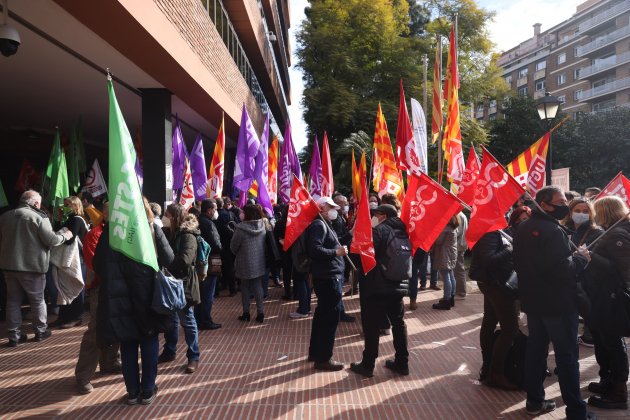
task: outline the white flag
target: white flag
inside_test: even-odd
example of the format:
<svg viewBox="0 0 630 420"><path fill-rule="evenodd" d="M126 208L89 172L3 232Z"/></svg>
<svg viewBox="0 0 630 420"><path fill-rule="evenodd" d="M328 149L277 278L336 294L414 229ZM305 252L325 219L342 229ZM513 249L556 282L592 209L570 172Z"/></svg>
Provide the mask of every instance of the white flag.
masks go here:
<svg viewBox="0 0 630 420"><path fill-rule="evenodd" d="M416 152L419 158L421 171L427 173L428 164L427 157L427 135L425 114L419 102L412 98L411 100L413 133L415 138Z"/></svg>
<svg viewBox="0 0 630 420"><path fill-rule="evenodd" d="M97 197L104 194L108 194L107 185L104 180L99 164L96 158L93 164L86 177L85 183L81 191L86 191L90 193L93 197Z"/></svg>

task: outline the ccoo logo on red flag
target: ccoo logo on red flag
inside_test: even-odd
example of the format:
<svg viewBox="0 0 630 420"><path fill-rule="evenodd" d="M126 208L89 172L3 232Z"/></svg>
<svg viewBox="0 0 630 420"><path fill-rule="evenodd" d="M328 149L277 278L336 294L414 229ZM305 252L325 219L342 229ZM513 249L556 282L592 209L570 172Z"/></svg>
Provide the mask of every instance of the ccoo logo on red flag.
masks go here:
<svg viewBox="0 0 630 420"><path fill-rule="evenodd" d="M475 189L480 171L480 162L475 150L474 147L471 147L466 166L461 183L457 187L457 194L458 198L470 206L473 204L474 200Z"/></svg>
<svg viewBox="0 0 630 420"><path fill-rule="evenodd" d="M293 174L293 181L291 191L283 249L286 252L295 241L319 214L319 208L308 192L304 187L295 174Z"/></svg>
<svg viewBox="0 0 630 420"><path fill-rule="evenodd" d="M596 199L611 195L616 196L620 198L630 207L630 201L629 197L630 189L630 180L623 175L620 171L606 186L598 195Z"/></svg>

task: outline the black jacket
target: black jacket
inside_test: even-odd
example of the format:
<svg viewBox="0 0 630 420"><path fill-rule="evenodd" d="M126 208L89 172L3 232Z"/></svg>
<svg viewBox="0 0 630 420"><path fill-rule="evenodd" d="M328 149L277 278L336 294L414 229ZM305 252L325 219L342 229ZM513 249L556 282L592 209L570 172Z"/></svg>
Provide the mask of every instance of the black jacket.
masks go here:
<svg viewBox="0 0 630 420"><path fill-rule="evenodd" d="M330 222L341 245L350 246L352 241L352 237L351 233L347 230L347 221L343 215L339 214L337 218Z"/></svg>
<svg viewBox="0 0 630 420"><path fill-rule="evenodd" d="M562 226L556 220L536 209L532 211L532 217L520 224L517 235L514 241L514 262L519 280L519 296L523 311L529 314L541 316L556 316L577 313L577 276L582 272L587 261L582 257L573 255L567 234Z"/></svg>
<svg viewBox="0 0 630 420"><path fill-rule="evenodd" d="M99 303L97 309L97 326L96 330L97 342L100 347L123 341L135 341L145 336L149 336L168 331L174 326L170 316L155 313L151 308L155 278L155 271L150 267L132 260L120 253L112 249L109 245L109 233L106 225L100 238L94 254L93 265L95 271L102 281L99 287ZM155 229L158 261L159 266L171 265L173 258L173 253L160 229Z"/></svg>
<svg viewBox="0 0 630 420"><path fill-rule="evenodd" d="M594 226L588 223L584 223L576 228L574 223L571 221L566 224L566 228L569 229L569 236L571 240L575 245L579 246L583 244L587 246L601 235L603 231L600 227Z"/></svg>
<svg viewBox="0 0 630 420"><path fill-rule="evenodd" d="M208 243L211 248L211 254L220 254L222 250L222 246L219 234L214 222L209 217L202 213L199 218L199 229L201 233L202 238Z"/></svg>
<svg viewBox="0 0 630 420"><path fill-rule="evenodd" d="M472 257L469 272L470 278L484 284L493 285L499 285L505 283L514 269L512 254L512 244L497 231L493 231L482 236L472 249Z"/></svg>
<svg viewBox="0 0 630 420"><path fill-rule="evenodd" d="M375 257L377 265L368 273L360 279L360 293L362 297L381 296L405 296L408 292L408 279L401 282L393 282L384 278L382 264L386 253L386 249L391 232L393 231L396 236L408 238L405 225L398 217L392 217L387 219L375 227L372 232L375 252Z"/></svg>
<svg viewBox="0 0 630 420"><path fill-rule="evenodd" d="M339 277L343 276L345 266L343 257L336 256L336 250L339 244L337 239L329 223L327 227L321 219L315 219L309 226L307 230L307 238L308 254L311 261L311 273L314 279L321 278L326 278Z"/></svg>
<svg viewBox="0 0 630 420"><path fill-rule="evenodd" d="M230 249L230 245L231 241L234 231L234 226L236 223L236 219L233 213L225 209L218 209L218 218L216 221L216 225L222 247L222 251L221 254L223 258L229 257L234 259L234 255L232 253Z"/></svg>

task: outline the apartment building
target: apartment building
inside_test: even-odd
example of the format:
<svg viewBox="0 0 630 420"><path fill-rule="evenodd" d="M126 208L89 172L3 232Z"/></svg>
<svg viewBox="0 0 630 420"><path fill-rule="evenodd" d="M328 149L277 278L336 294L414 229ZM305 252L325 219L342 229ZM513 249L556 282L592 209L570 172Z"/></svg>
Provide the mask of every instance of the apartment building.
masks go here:
<svg viewBox="0 0 630 420"><path fill-rule="evenodd" d="M503 53L498 63L503 69L503 76L512 91L519 95L528 95L536 99L541 98L548 91L563 103L561 110L575 118L581 113L602 112L617 106L630 106L630 0L589 0L577 6L575 14L569 19L543 32L539 23L534 24L533 37ZM500 112L496 100L477 105L474 116L481 120L493 120Z"/></svg>

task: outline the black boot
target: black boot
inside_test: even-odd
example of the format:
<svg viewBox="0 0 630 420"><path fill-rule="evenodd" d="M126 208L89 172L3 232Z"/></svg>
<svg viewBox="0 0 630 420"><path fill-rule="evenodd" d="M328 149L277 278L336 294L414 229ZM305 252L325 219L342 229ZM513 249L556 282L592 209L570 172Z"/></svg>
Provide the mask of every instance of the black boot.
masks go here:
<svg viewBox="0 0 630 420"><path fill-rule="evenodd" d="M455 306L455 301L454 296L451 296L450 301L450 306L453 307Z"/></svg>
<svg viewBox="0 0 630 420"><path fill-rule="evenodd" d="M596 394L605 394L611 386L611 382L609 378L605 378L607 379L602 379L601 378L599 382L593 382L589 383L588 387L588 391L589 391Z"/></svg>
<svg viewBox="0 0 630 420"><path fill-rule="evenodd" d="M627 399L627 388L625 382L613 382L604 394L591 396L588 401L588 404L598 408L607 409L620 409L625 410L628 408Z"/></svg>
<svg viewBox="0 0 630 420"><path fill-rule="evenodd" d="M240 316L237 318L241 321L250 321L250 314L251 313L248 312L244 313Z"/></svg>
<svg viewBox="0 0 630 420"><path fill-rule="evenodd" d="M433 309L442 310L450 310L451 308L451 306L450 299L442 299L438 301L438 303L432 305Z"/></svg>

